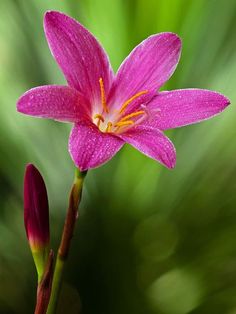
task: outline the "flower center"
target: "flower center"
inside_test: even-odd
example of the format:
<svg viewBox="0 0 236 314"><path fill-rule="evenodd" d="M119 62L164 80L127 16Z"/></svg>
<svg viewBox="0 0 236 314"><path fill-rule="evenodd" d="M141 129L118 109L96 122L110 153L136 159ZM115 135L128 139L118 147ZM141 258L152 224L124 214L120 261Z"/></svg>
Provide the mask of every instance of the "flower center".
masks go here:
<svg viewBox="0 0 236 314"><path fill-rule="evenodd" d="M126 115L124 115L125 110L129 105L131 103L136 99L143 95L148 93L148 90L144 90L137 93L124 102L118 112L110 112L106 102L106 97L104 85L102 77L99 80L101 99L102 109L101 113L96 113L93 117L93 121L102 132L114 133L123 131L125 127L126 128L138 123L143 118L147 111L143 110L135 111Z"/></svg>

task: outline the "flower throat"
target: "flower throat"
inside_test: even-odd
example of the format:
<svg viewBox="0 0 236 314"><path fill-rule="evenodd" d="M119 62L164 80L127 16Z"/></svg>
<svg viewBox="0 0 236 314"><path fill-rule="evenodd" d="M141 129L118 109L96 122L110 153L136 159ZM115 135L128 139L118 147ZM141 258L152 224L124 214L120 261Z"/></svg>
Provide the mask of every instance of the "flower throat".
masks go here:
<svg viewBox="0 0 236 314"><path fill-rule="evenodd" d="M106 120L106 114L107 116L110 112L106 102L106 97L103 79L101 78L99 79L100 91L102 108L102 112L100 113L95 114L93 118L96 122L97 127L103 132L118 132L122 128L135 124L135 121L130 119L133 118L138 117L144 115L146 112L143 110L136 111L127 115L123 116L127 107L136 99L143 95L148 93L148 90L144 90L137 93L124 102L121 107L118 111L117 116L115 120L115 122L109 121L105 122Z"/></svg>

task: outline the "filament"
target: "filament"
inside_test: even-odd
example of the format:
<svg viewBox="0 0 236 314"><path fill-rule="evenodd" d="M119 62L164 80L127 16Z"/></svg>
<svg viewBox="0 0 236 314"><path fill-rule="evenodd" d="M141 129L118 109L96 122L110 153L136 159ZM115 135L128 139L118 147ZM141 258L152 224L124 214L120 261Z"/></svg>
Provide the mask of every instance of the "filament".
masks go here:
<svg viewBox="0 0 236 314"><path fill-rule="evenodd" d="M140 110L140 111L135 112L127 115L122 118L122 119L118 121L119 122L117 123L122 122L131 118L134 117L144 114L145 114L145 111L144 110Z"/></svg>
<svg viewBox="0 0 236 314"><path fill-rule="evenodd" d="M103 110L107 113L109 112L106 102L106 98L104 85L103 80L102 78L99 79L100 89L101 95L101 99Z"/></svg>
<svg viewBox="0 0 236 314"><path fill-rule="evenodd" d="M119 112L120 114L123 113L123 112L130 103L134 100L142 95L146 94L147 92L148 94L148 90L143 90L145 91L141 91L130 98L126 101L124 103L121 108Z"/></svg>
<svg viewBox="0 0 236 314"><path fill-rule="evenodd" d="M121 122L123 121L121 121L116 123L115 126L118 127L129 125L135 124L134 123L134 121L130 120L126 121Z"/></svg>

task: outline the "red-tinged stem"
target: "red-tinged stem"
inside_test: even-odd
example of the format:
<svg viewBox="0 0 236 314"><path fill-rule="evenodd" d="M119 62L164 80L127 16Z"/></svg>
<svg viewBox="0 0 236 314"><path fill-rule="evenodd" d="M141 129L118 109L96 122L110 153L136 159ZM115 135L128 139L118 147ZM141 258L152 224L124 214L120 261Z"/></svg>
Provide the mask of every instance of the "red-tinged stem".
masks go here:
<svg viewBox="0 0 236 314"><path fill-rule="evenodd" d="M87 172L80 172L77 168L76 171L74 181L71 191L69 199L69 204L65 221L62 235L60 244L57 255L55 268L53 277L52 290L49 304L47 314L54 314L56 310L57 305L60 292L63 273L64 267L67 260L72 238L74 233L75 225L77 219L78 213L78 207L80 203L82 194L83 182Z"/></svg>
<svg viewBox="0 0 236 314"><path fill-rule="evenodd" d="M46 314L49 302L51 292L53 273L53 267L54 255L52 249L49 254L48 260L45 269L43 276L41 280L38 284L37 293L37 300L34 314Z"/></svg>

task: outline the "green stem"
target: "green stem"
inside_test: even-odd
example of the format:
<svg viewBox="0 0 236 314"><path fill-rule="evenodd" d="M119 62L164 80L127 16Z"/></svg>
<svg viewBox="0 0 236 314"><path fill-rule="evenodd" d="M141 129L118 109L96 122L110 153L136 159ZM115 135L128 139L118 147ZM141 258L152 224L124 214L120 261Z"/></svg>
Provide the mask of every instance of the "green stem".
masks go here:
<svg viewBox="0 0 236 314"><path fill-rule="evenodd" d="M54 271L52 288L50 300L47 311L47 314L51 314L55 313L58 301L58 297L59 297L62 279L63 269L64 269L65 261L62 260L58 254L57 257Z"/></svg>
<svg viewBox="0 0 236 314"><path fill-rule="evenodd" d="M60 293L61 286L64 267L67 260L71 242L73 235L75 227L76 220L78 215L78 207L81 199L83 183L85 177L87 172L81 172L77 169L76 169L74 181L71 191L69 201L69 206L67 212L60 244L57 255L56 261L53 278L51 294L49 305L47 310L47 314L55 314Z"/></svg>
<svg viewBox="0 0 236 314"><path fill-rule="evenodd" d="M54 254L52 250L51 249L49 254L47 262L45 266L44 273L39 283L38 282L37 294L37 298L35 310L34 314L44 314L46 313L49 302L51 292L53 273L53 268Z"/></svg>

